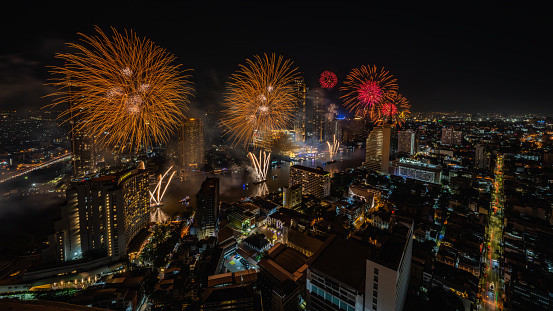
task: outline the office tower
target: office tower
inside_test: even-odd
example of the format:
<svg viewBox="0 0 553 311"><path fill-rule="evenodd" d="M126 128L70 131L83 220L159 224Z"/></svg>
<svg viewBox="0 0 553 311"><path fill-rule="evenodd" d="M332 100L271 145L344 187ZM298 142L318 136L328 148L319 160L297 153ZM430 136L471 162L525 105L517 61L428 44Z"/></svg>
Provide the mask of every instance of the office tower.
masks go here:
<svg viewBox="0 0 553 311"><path fill-rule="evenodd" d="M62 219L55 223L55 233L49 237L49 248L43 251L44 262L58 262L69 261L90 256L107 256L115 260L124 258L128 245L140 230L146 228L150 221L148 183L148 175L146 170L140 169L132 169L114 174L106 175L77 183L67 191L67 202L62 208Z"/></svg>
<svg viewBox="0 0 553 311"><path fill-rule="evenodd" d="M198 230L200 239L202 239L207 236L216 236L217 226L218 226L219 204L219 178L211 178L207 177L202 183L200 190L196 195L197 203Z"/></svg>
<svg viewBox="0 0 553 311"><path fill-rule="evenodd" d="M462 143L462 132L460 131L454 131L453 127L444 127L442 129L441 144L445 146L450 146L461 145Z"/></svg>
<svg viewBox="0 0 553 311"><path fill-rule="evenodd" d="M306 119L307 111L306 100L307 88L304 82L303 78L299 78L294 81L294 86L296 90L297 102L297 112L296 116L294 120L294 125L295 141L305 141L307 133L306 132Z"/></svg>
<svg viewBox="0 0 553 311"><path fill-rule="evenodd" d="M366 145L366 159L362 166L364 167L385 174L389 174L390 147L392 126L389 124L385 124L381 126L374 127L367 138Z"/></svg>
<svg viewBox="0 0 553 311"><path fill-rule="evenodd" d="M407 158L402 158L392 162L392 167L391 172L392 174L431 183L440 184L442 176L442 167L438 165L434 165L425 163L411 159Z"/></svg>
<svg viewBox="0 0 553 311"><path fill-rule="evenodd" d="M95 165L97 153L96 138L82 131L75 131L70 132L71 138L72 149L73 157L73 176L77 178L83 177L89 174L97 173L97 168Z"/></svg>
<svg viewBox="0 0 553 311"><path fill-rule="evenodd" d="M197 118L185 118L182 123L179 132L178 159L179 165L187 170L199 170L203 168L204 160L204 140L203 125L201 119Z"/></svg>
<svg viewBox="0 0 553 311"><path fill-rule="evenodd" d="M346 310L372 310L399 311L403 309L407 292L412 252L412 245L413 225L399 222L393 225L392 229L377 246L351 239L347 239L331 235L316 253L308 260L306 287L306 309L316 311L329 310L333 311Z"/></svg>
<svg viewBox="0 0 553 311"><path fill-rule="evenodd" d="M417 136L415 131L411 130L404 130L398 132L398 154L402 154L406 155L411 156L415 155L418 151L418 141Z"/></svg>
<svg viewBox="0 0 553 311"><path fill-rule="evenodd" d="M316 169L300 165L295 165L290 167L290 182L289 180L290 187L297 185L301 185L301 193L305 195L306 194L312 195L318 198L323 198L330 195L330 172L324 171L323 169L319 168Z"/></svg>
<svg viewBox="0 0 553 311"><path fill-rule="evenodd" d="M315 89L309 90L307 98L308 100L308 114L307 112L308 133L320 142L324 141L325 109L325 95L323 90L319 88L313 88Z"/></svg>

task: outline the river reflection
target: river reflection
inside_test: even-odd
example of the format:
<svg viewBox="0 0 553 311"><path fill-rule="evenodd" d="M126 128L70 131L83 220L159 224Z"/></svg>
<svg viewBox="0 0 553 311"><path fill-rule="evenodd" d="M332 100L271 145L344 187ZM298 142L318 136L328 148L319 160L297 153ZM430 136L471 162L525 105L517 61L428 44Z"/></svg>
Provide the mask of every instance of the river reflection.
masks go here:
<svg viewBox="0 0 553 311"><path fill-rule="evenodd" d="M263 185L253 185L253 179L251 173L247 171L240 171L242 172L223 174L206 174L189 176L185 179L174 178L167 191L162 209L170 216L182 211L187 207L178 202L186 196L190 196L189 206L196 207L196 202L195 195L199 191L202 182L207 177L216 177L220 178L220 201L236 202L241 198L257 195ZM359 167L364 160L365 154L364 148L357 148L352 150L348 149L339 152L335 157L337 161L331 164L326 164L327 158L314 159L297 163L284 162L278 165L270 168L267 174L267 181L265 184L269 191L276 191L288 185L291 165L298 164L314 168L320 166L333 174L349 168Z"/></svg>

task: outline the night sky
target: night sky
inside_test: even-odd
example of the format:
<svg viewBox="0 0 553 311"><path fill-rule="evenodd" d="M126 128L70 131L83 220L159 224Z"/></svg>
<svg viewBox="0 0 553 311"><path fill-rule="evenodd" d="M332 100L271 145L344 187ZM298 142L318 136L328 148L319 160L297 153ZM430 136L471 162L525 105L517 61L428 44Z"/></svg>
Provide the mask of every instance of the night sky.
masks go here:
<svg viewBox="0 0 553 311"><path fill-rule="evenodd" d="M4 9L0 23L0 109L34 109L50 102L42 97L53 90L44 85L48 76L47 66L61 65L54 53L69 51L64 43L80 40L77 33L94 34L94 24L108 32L110 25L118 30L133 29L140 37L146 37L173 53L184 67L194 69L195 97L192 101L192 114L198 113L198 107L215 107L219 104L227 77L247 58L260 53L277 53L291 59L304 74L308 86L316 88L318 76L323 70L334 70L342 81L351 69L363 65L385 66L398 80L400 90L412 103L412 111L508 112L553 113L552 79L552 51L553 25L549 10L543 6L501 1L482 1L473 7L464 2L437 4L422 6L419 1L381 5L367 2L310 2L260 1L254 2L232 1L181 1L177 4L160 1L116 3L89 1L67 3L40 1L35 4L24 4L20 3Z"/></svg>

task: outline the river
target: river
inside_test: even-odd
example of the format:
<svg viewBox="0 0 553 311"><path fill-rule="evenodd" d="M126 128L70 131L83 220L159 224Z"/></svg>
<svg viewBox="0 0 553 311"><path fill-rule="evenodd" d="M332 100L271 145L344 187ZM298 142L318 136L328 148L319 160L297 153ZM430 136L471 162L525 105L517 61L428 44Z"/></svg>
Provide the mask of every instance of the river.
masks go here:
<svg viewBox="0 0 553 311"><path fill-rule="evenodd" d="M220 180L220 201L235 202L245 197L258 195L261 185L253 185L253 181L252 173L247 171L240 171L242 172L223 174L206 174L189 176L185 179L174 178L167 190L162 209L170 216L182 211L187 207L178 202L186 196L190 197L189 205L194 207L196 204L195 194L199 191L202 181L209 177L218 177ZM298 164L314 168L320 166L333 174L344 170L348 168L354 168L360 166L365 157L365 148L357 148L352 150L348 149L339 152L336 157L336 162L331 164L326 164L329 158L314 159L297 163L284 162L280 164L280 169L276 166L270 168L267 174L267 180L266 185L271 192L276 191L288 185L291 165Z"/></svg>

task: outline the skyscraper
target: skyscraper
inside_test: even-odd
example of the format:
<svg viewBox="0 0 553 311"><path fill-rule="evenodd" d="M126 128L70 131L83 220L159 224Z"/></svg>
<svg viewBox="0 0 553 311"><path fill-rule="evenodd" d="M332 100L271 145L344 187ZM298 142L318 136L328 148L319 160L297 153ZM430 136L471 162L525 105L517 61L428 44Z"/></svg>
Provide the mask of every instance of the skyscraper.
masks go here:
<svg viewBox="0 0 553 311"><path fill-rule="evenodd" d="M307 88L304 82L303 78L299 78L294 81L294 86L296 90L297 100L297 114L294 120L294 125L295 141L305 141L307 133L306 132L306 117L307 111L306 100Z"/></svg>
<svg viewBox="0 0 553 311"><path fill-rule="evenodd" d="M307 98L309 99L308 106L309 110L307 115L308 119L307 121L309 134L319 141L324 141L325 137L324 136L325 132L324 128L325 122L325 95L323 90L319 88L315 88L310 90Z"/></svg>
<svg viewBox="0 0 553 311"><path fill-rule="evenodd" d="M389 174L390 158L390 152L391 134L392 126L389 124L385 124L381 126L374 127L367 138L366 145L366 159L363 165L366 168L385 174Z"/></svg>
<svg viewBox="0 0 553 311"><path fill-rule="evenodd" d="M200 190L196 195L197 202L199 238L203 238L207 236L215 236L217 231L219 211L219 178L211 178L207 177L202 183Z"/></svg>
<svg viewBox="0 0 553 311"><path fill-rule="evenodd" d="M67 191L67 202L62 208L62 219L55 223L55 233L49 237L49 248L43 251L44 262L58 262L69 261L92 255L104 255L116 260L124 258L128 245L138 232L146 227L150 220L148 185L148 175L146 170L138 169L132 169L114 174L106 175L77 183Z"/></svg>
<svg viewBox="0 0 553 311"><path fill-rule="evenodd" d="M412 130L404 130L398 132L398 154L402 154L410 156L415 155L418 150L418 140L417 133Z"/></svg>
<svg viewBox="0 0 553 311"><path fill-rule="evenodd" d="M291 188L297 185L301 185L301 194L309 194L321 199L329 195L330 195L330 172L325 171L322 169L316 169L300 165L294 165L290 167L290 181L289 183Z"/></svg>
<svg viewBox="0 0 553 311"><path fill-rule="evenodd" d="M82 131L71 131L71 141L73 157L73 176L77 178L83 177L88 174L97 173L97 168L95 165L97 153L96 138Z"/></svg>
<svg viewBox="0 0 553 311"><path fill-rule="evenodd" d="M201 119L197 118L185 118L182 123L179 133L178 154L178 162L181 167L187 170L197 170L203 168L204 160L204 140L203 125Z"/></svg>

